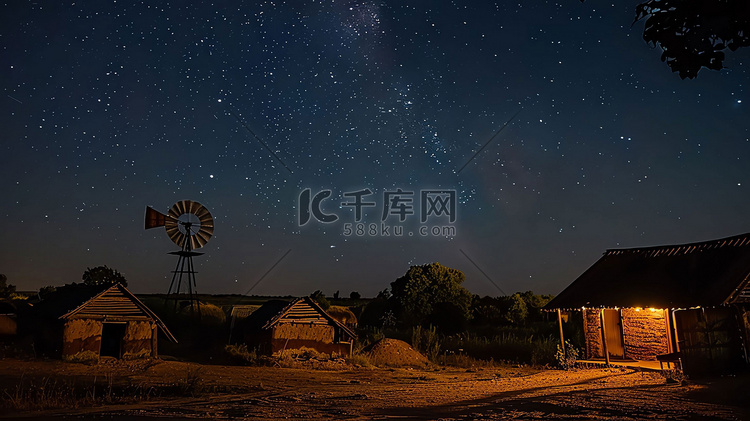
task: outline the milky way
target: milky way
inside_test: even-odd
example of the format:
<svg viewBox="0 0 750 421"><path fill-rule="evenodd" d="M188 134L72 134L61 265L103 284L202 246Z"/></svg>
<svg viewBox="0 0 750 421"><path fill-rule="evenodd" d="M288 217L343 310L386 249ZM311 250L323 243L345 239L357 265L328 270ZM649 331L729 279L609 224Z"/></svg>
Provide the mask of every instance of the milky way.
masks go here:
<svg viewBox="0 0 750 421"><path fill-rule="evenodd" d="M373 296L413 265L438 261L467 273L466 287L480 295L529 290L557 293L609 248L696 241L749 232L750 187L746 51L731 53L722 72L702 71L696 80L683 81L659 60L660 52L641 41L642 22L632 26L635 5L568 2L553 3L386 1L224 2L212 5L112 2L50 4L13 1L0 6L0 115L2 119L0 272L23 291L77 281L86 268L105 264L124 273L135 292L166 292L174 265L173 245L163 231L142 229L146 204L164 212L180 199L202 202L215 216L216 233L195 261L200 292L299 295L318 290ZM420 191L455 191L455 222L444 214L431 220L426 235L420 234ZM306 188L312 194L330 190L320 209L339 218L330 224L313 219L300 227L299 197ZM403 222L393 213L382 219L388 191L413 192L413 213ZM359 222L345 193L370 190ZM449 232L432 233L432 227L455 229Z"/></svg>

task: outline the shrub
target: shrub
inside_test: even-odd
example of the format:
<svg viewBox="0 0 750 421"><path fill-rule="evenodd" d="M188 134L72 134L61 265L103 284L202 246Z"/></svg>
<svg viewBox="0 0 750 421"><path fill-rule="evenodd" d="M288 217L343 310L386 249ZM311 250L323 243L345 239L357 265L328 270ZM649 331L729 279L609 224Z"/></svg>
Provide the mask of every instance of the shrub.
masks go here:
<svg viewBox="0 0 750 421"><path fill-rule="evenodd" d="M192 309L189 304L184 306L181 310L181 315L192 315L191 311L199 310L200 314L200 321L201 325L205 325L220 326L226 322L226 315L220 307L209 303L199 302L199 309Z"/></svg>
<svg viewBox="0 0 750 421"><path fill-rule="evenodd" d="M559 343L557 346L557 351L555 355L556 360L559 367L564 370L569 370L573 368L578 357L579 353L578 351L569 341L565 341L565 348L564 352L562 348Z"/></svg>
<svg viewBox="0 0 750 421"><path fill-rule="evenodd" d="M532 334L527 335L522 332L507 331L490 337L486 336L481 336L467 332L446 337L443 342L443 348L450 353L465 354L473 358L485 360L503 361L541 365L554 363L554 340L547 336L536 337Z"/></svg>
<svg viewBox="0 0 750 421"><path fill-rule="evenodd" d="M99 358L98 354L92 351L82 351L72 355L67 355L62 359L67 362L80 363L93 363L98 362Z"/></svg>
<svg viewBox="0 0 750 421"><path fill-rule="evenodd" d="M202 391L203 387L203 380L201 374L202 368L200 367L195 368L191 367L188 367L184 378L180 378L177 383L177 391L182 396L194 396Z"/></svg>
<svg viewBox="0 0 750 421"><path fill-rule="evenodd" d="M258 363L258 356L255 350L248 350L247 344L242 344L238 345L226 345L224 349L227 354L229 355L230 359L233 363L237 363L251 365Z"/></svg>
<svg viewBox="0 0 750 421"><path fill-rule="evenodd" d="M373 365L367 355L363 353L355 353L346 359L347 364L356 365L364 367L372 367Z"/></svg>
<svg viewBox="0 0 750 421"><path fill-rule="evenodd" d="M416 326L412 330L411 344L414 349L426 356L429 360L435 362L440 352L440 339L436 329L434 326L424 329L420 326Z"/></svg>

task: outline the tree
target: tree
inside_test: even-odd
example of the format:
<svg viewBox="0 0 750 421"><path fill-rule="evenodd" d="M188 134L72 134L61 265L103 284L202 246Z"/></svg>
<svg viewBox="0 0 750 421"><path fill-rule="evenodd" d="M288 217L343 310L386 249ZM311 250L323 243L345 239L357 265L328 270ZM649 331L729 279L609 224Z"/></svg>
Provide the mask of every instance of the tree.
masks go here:
<svg viewBox="0 0 750 421"><path fill-rule="evenodd" d="M713 70L722 70L725 56L724 50L728 49L732 51L750 45L750 3L746 0L719 0L715 1L695 0L649 0L636 6L635 22L645 19L643 38L649 45L662 47L661 60L683 79L696 77L700 69L704 67Z"/></svg>
<svg viewBox="0 0 750 421"><path fill-rule="evenodd" d="M0 274L0 298L10 298L12 294L14 294L16 290L16 286L7 283L7 276L3 274Z"/></svg>
<svg viewBox="0 0 750 421"><path fill-rule="evenodd" d="M48 286L42 287L39 289L38 296L40 299L43 299L48 295L55 292L57 288L55 286L49 285Z"/></svg>
<svg viewBox="0 0 750 421"><path fill-rule="evenodd" d="M461 285L465 281L465 276L461 271L444 266L438 263L433 263L419 266L413 266L401 277L391 283L391 290L392 298L398 305L400 312L400 321L406 326L426 325L432 317L433 321L443 318L437 317L436 311L450 307L454 317L459 317L464 321L469 320L472 294ZM451 304L448 307L445 303Z"/></svg>
<svg viewBox="0 0 750 421"><path fill-rule="evenodd" d="M127 286L127 281L123 275L116 270L110 268L106 266L98 266L94 268L89 268L83 273L82 278L83 284L95 286L102 285L113 285L117 283Z"/></svg>
<svg viewBox="0 0 750 421"><path fill-rule="evenodd" d="M330 304L321 290L317 290L310 294L311 298L317 302L324 311L329 309L330 308Z"/></svg>
<svg viewBox="0 0 750 421"><path fill-rule="evenodd" d="M356 291L352 291L350 294L350 299L354 300L358 300L362 298L361 297L360 293Z"/></svg>
<svg viewBox="0 0 750 421"><path fill-rule="evenodd" d="M519 325L524 323L528 316L528 309L526 303L519 293L516 293L506 298L509 305L508 310L504 317L508 323Z"/></svg>
<svg viewBox="0 0 750 421"><path fill-rule="evenodd" d="M535 294L531 291L527 291L522 293L518 293L525 303L528 310L528 321L531 322L540 321L544 320L543 309L546 304L554 298L554 295L539 295Z"/></svg>

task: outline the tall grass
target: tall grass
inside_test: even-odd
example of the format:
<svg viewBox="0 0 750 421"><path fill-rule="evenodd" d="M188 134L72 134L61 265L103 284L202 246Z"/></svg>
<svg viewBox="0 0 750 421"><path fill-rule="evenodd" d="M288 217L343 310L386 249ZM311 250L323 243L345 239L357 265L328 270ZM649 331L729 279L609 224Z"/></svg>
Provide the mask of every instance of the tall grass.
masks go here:
<svg viewBox="0 0 750 421"><path fill-rule="evenodd" d="M95 377L91 383L84 383L67 380L60 380L49 377L34 379L23 377L15 387L5 389L0 392L0 406L5 408L19 410L37 410L59 408L73 408L96 405L146 400L156 395L156 389L139 385L114 386L113 376L108 374L103 377Z"/></svg>
<svg viewBox="0 0 750 421"><path fill-rule="evenodd" d="M420 326L415 326L412 330L411 346L425 356L431 361L436 362L441 350L441 345L440 336L434 326L430 326L427 328L423 328Z"/></svg>
<svg viewBox="0 0 750 421"><path fill-rule="evenodd" d="M551 336L520 335L512 332L504 332L491 337L481 336L468 332L446 337L443 341L443 348L446 353L461 354L480 360L491 360L500 362L523 363L537 365L555 364L555 355L557 348L557 341Z"/></svg>
<svg viewBox="0 0 750 421"><path fill-rule="evenodd" d="M178 378L175 384L155 386L151 386L143 383L137 384L130 383L124 384L116 384L114 376L110 373L87 380L59 379L51 377L33 378L22 376L17 385L0 390L0 408L20 411L65 408L76 408L107 404L113 404L137 402L147 400L154 397L177 396L195 396L204 392L224 392L218 388L205 388L200 369L189 367L183 377Z"/></svg>

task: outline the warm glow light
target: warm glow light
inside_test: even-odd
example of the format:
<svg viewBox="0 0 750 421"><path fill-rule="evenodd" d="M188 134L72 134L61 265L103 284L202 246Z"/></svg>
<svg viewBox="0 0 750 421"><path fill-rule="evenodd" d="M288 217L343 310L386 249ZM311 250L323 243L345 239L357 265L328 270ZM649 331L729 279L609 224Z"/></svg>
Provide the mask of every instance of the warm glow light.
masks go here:
<svg viewBox="0 0 750 421"><path fill-rule="evenodd" d="M654 312L655 312L658 310L654 308L649 308L649 311Z"/></svg>
<svg viewBox="0 0 750 421"><path fill-rule="evenodd" d="M637 312L638 312L642 309L640 307L636 307L635 310Z"/></svg>

